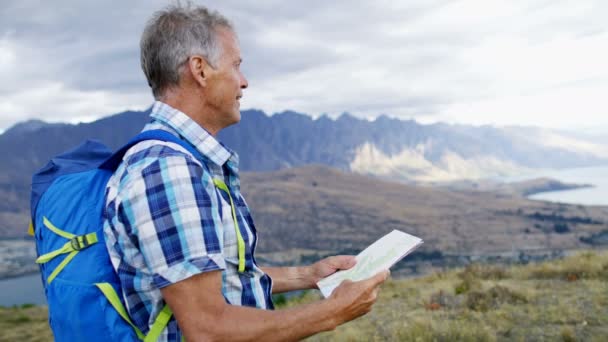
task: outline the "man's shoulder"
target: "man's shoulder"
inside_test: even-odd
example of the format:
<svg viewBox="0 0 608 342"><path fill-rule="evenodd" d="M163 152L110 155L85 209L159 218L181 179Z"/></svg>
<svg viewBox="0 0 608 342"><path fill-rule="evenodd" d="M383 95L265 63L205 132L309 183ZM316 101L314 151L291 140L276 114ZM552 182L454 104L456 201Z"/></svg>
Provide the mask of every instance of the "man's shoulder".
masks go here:
<svg viewBox="0 0 608 342"><path fill-rule="evenodd" d="M107 185L112 186L124 186L130 183L134 180L142 178L149 169L154 168L170 168L175 170L181 166L191 168L199 168L206 173L206 169L204 162L194 157L188 150L176 143L153 140L147 140L136 144L129 149L125 154L122 162Z"/></svg>
<svg viewBox="0 0 608 342"><path fill-rule="evenodd" d="M125 154L123 158L123 162L127 167L132 167L142 163L155 161L164 158L185 158L190 160L194 160L201 164L188 150L178 144L171 142L167 142L156 140L146 140L148 141L143 141L131 147Z"/></svg>

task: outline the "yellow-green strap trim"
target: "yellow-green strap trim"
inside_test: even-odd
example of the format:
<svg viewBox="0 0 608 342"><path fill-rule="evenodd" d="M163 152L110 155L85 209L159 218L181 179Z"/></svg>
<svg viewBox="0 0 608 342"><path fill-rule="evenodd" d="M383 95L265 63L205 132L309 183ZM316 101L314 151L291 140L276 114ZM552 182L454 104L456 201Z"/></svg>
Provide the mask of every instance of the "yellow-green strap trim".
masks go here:
<svg viewBox="0 0 608 342"><path fill-rule="evenodd" d="M67 239L71 239L75 237L76 235L66 232L56 227L45 217L43 217L43 223L45 226L56 234L63 237Z"/></svg>
<svg viewBox="0 0 608 342"><path fill-rule="evenodd" d="M36 259L36 263L45 263L49 261L59 255L64 254L83 249L89 246L98 242L98 238L96 232L80 236L75 236L67 242L59 249L42 255Z"/></svg>
<svg viewBox="0 0 608 342"><path fill-rule="evenodd" d="M65 267L75 256L78 252L79 251L72 251L65 259L55 268L51 274L47 279L47 283L50 284L54 279Z"/></svg>
<svg viewBox="0 0 608 342"><path fill-rule="evenodd" d="M55 226L45 217L43 217L43 224L54 233L69 240L60 248L54 251L42 255L36 259L36 263L40 264L45 263L62 254L69 253L47 278L47 283L51 283L55 278L67 265L75 256L79 251L89 246L98 242L98 238L96 232L78 236L64 231Z"/></svg>
<svg viewBox="0 0 608 342"><path fill-rule="evenodd" d="M68 242L64 244L62 248L56 250L42 255L36 259L36 263L41 264L41 263L45 263L49 261L59 255L62 254L73 252L74 250L71 245L71 242L68 241Z"/></svg>
<svg viewBox="0 0 608 342"><path fill-rule="evenodd" d="M237 237L238 253L239 264L238 269L239 272L245 272L245 243L240 231L235 208L230 192L226 184L220 179L215 178L213 179L215 186L227 193L229 198L232 211L232 215L234 223L236 233Z"/></svg>
<svg viewBox="0 0 608 342"><path fill-rule="evenodd" d="M153 342L157 341L159 336L166 327L172 315L172 312L168 305L165 305L161 312L160 312L150 330L143 340L146 342Z"/></svg>
<svg viewBox="0 0 608 342"><path fill-rule="evenodd" d="M129 316L118 295L110 283L96 283L95 285L98 287L113 307L118 313L135 331L139 339L145 342L153 342L158 340L158 338L167 325L172 316L172 312L168 305L165 305L155 320L147 335L144 335L138 327L131 321Z"/></svg>
<svg viewBox="0 0 608 342"><path fill-rule="evenodd" d="M113 307L124 320L133 328L137 335L140 340L144 340L145 336L134 324L130 319L126 310L116 292L112 286L108 283L94 283L101 291Z"/></svg>
<svg viewBox="0 0 608 342"><path fill-rule="evenodd" d="M28 231L28 235L33 236L35 235L33 222L31 221L29 222Z"/></svg>

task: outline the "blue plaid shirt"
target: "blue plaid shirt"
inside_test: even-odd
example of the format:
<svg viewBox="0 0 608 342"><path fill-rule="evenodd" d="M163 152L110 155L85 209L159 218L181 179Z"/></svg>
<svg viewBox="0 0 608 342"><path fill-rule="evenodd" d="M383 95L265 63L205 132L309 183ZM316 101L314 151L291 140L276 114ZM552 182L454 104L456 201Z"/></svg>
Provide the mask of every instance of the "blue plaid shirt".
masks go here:
<svg viewBox="0 0 608 342"><path fill-rule="evenodd" d="M113 265L119 276L127 309L133 322L146 334L165 304L159 289L203 272L222 270L222 293L227 303L266 309L273 309L271 296L272 280L256 264L254 256L257 239L256 230L248 207L240 192L237 155L225 147L188 116L164 103L156 101L153 106L151 114L152 121L143 130L163 129L191 143L203 156L199 160L178 144L156 141L144 141L132 147L125 155L121 164L108 183L106 190L106 205L104 219L104 230L107 246ZM212 178L220 178L228 185L235 205L241 233L245 243L245 273L238 273L238 254L237 241L229 199L226 193L215 188ZM159 341L179 341L181 334L173 317Z"/></svg>

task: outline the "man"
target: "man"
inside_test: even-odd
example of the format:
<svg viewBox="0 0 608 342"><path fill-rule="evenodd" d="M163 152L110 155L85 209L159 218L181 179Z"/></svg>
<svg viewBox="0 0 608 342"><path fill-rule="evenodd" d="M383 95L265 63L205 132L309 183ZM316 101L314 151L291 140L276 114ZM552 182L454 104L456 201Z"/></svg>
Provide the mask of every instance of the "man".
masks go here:
<svg viewBox="0 0 608 342"><path fill-rule="evenodd" d="M307 267L277 268L259 268L254 257L257 235L249 209L240 193L237 156L214 138L220 130L240 121L239 101L248 83L240 70L241 58L237 37L230 23L221 15L203 8L173 6L157 13L148 23L141 38L141 63L156 100L152 108L151 121L143 130L162 129L175 135L193 146L200 155L193 155L178 144L155 141L145 141L134 146L125 155L121 165L108 183L104 223L107 246L121 283L128 311L135 325L146 334L166 303L174 314L161 336L161 340L179 341L184 336L188 341L297 340L321 331L327 331L370 311L378 293L378 287L389 276L386 270L367 281L342 283L328 299L304 306L274 311L270 294L315 287L317 281L337 270L351 268L355 262L351 256L330 257Z"/></svg>

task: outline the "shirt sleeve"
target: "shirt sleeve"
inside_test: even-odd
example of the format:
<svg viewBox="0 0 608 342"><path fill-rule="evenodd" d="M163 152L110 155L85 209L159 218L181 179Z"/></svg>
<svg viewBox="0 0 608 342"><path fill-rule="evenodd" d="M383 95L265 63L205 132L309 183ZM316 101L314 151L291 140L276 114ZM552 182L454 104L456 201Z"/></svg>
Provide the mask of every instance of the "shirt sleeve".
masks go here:
<svg viewBox="0 0 608 342"><path fill-rule="evenodd" d="M160 157L135 173L130 175L130 186L125 190L118 207L118 217L123 223L131 240L137 247L152 275L155 286L161 288L188 278L200 273L225 269L225 263L223 255L223 232L214 185L210 174L197 162L187 155L179 153Z"/></svg>

